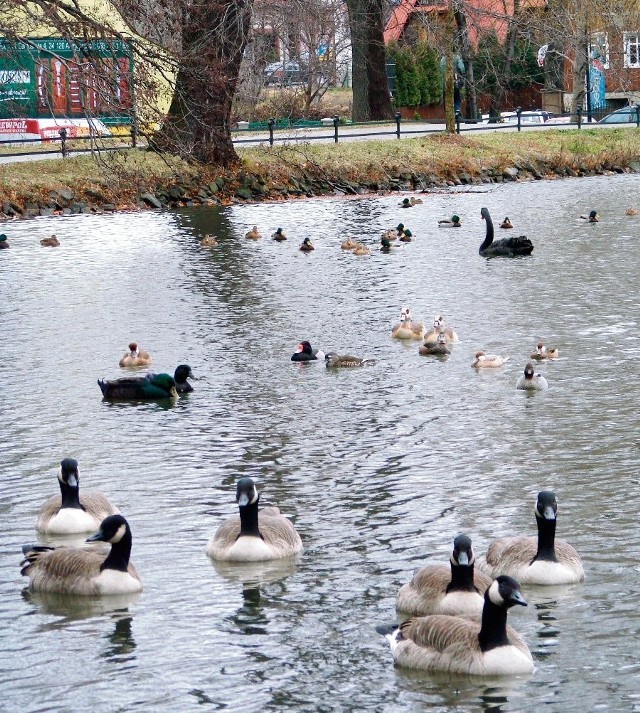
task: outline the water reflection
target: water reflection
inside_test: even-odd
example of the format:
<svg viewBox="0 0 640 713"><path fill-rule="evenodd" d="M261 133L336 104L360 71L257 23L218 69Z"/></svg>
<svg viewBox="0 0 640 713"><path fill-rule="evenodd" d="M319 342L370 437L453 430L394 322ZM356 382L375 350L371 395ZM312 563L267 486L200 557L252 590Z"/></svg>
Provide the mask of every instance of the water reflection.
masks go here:
<svg viewBox="0 0 640 713"><path fill-rule="evenodd" d="M133 637L132 626L133 620L131 616L120 616L115 618L115 626L113 632L106 637L110 645L101 652L101 657L119 665L133 662L136 658L134 654L136 647L136 643Z"/></svg>

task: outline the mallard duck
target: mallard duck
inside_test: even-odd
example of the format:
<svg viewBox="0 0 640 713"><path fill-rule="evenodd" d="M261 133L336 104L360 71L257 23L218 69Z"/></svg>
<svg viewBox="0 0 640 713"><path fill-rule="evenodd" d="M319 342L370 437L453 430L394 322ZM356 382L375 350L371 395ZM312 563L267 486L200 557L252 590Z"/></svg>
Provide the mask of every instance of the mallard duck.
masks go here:
<svg viewBox="0 0 640 713"><path fill-rule="evenodd" d="M380 251L384 253L391 253L394 247L390 240L386 238L382 238L381 240L381 244Z"/></svg>
<svg viewBox="0 0 640 713"><path fill-rule="evenodd" d="M420 199L413 197L408 197L404 198L400 204L400 207L405 208L409 208L419 204L423 203L422 199Z"/></svg>
<svg viewBox="0 0 640 713"><path fill-rule="evenodd" d="M396 238L400 238L403 235L405 231L405 227L403 223L399 223L396 227Z"/></svg>
<svg viewBox="0 0 640 713"><path fill-rule="evenodd" d="M515 387L520 390L546 390L548 387L548 381L540 374L536 374L531 363L527 363L525 367L523 376L520 377Z"/></svg>
<svg viewBox="0 0 640 713"><path fill-rule="evenodd" d="M588 215L580 215L580 219L587 220L591 223L594 223L599 221L599 216L596 210L591 210Z"/></svg>
<svg viewBox="0 0 640 713"><path fill-rule="evenodd" d="M44 238L40 240L40 245L43 246L56 247L61 245L55 234L48 238Z"/></svg>
<svg viewBox="0 0 640 713"><path fill-rule="evenodd" d="M459 337L453 328L445 326L445 318L441 315L435 315L434 318L433 326L424 336L424 342L425 346L434 346L438 340L439 335L443 332L448 343L459 341Z"/></svg>
<svg viewBox="0 0 640 713"><path fill-rule="evenodd" d="M258 510L259 494L254 482L251 478L245 477L238 480L236 491L236 500L239 510L239 515L224 522L209 541L206 547L206 554L215 560L243 562L252 562L279 559L294 556L303 551L303 544L291 521L279 512L278 507L268 507Z"/></svg>
<svg viewBox="0 0 640 713"><path fill-rule="evenodd" d="M258 230L256 225L254 225L253 228L246 233L245 236L246 239L255 240L261 239L261 235Z"/></svg>
<svg viewBox="0 0 640 713"><path fill-rule="evenodd" d="M584 570L579 556L575 549L566 542L555 538L557 519L557 501L555 493L551 491L539 491L536 502L535 513L538 532L538 536L512 537L498 539L490 545L485 556L477 559L478 568L487 575L494 576L499 572L518 578L524 584L547 585L558 585L575 583L584 580Z"/></svg>
<svg viewBox="0 0 640 713"><path fill-rule="evenodd" d="M175 378L163 372L158 374L149 374L143 377L132 377L113 380L98 380L98 384L105 399L112 400L129 400L133 401L146 400L154 400L177 397Z"/></svg>
<svg viewBox="0 0 640 713"><path fill-rule="evenodd" d="M300 246L299 250L305 252L310 252L314 250L314 247L311 242L309 238L305 238Z"/></svg>
<svg viewBox="0 0 640 713"><path fill-rule="evenodd" d="M355 249L358 243L352 238L350 237L341 242L341 249L346 251L353 250Z"/></svg>
<svg viewBox="0 0 640 713"><path fill-rule="evenodd" d="M121 512L111 504L104 494L97 492L84 492L80 496L79 489L79 470L77 460L70 458L66 458L61 461L58 473L58 480L60 488L60 495L55 495L46 500L40 509L35 525L36 531L44 534L55 535L66 535L92 532L98 529L101 523L107 516Z"/></svg>
<svg viewBox="0 0 640 713"><path fill-rule="evenodd" d="M326 368L350 368L374 365L377 361L370 359L365 359L349 355L339 355L334 352L330 352L325 355Z"/></svg>
<svg viewBox="0 0 640 713"><path fill-rule="evenodd" d="M479 572L474 572L475 559L470 538L466 535L462 534L455 538L449 565L441 564L427 565L416 572L410 582L402 586L396 598L396 609L412 616L423 616L435 614L480 616L484 604L483 594L492 582L491 578Z"/></svg>
<svg viewBox="0 0 640 713"><path fill-rule="evenodd" d="M287 236L286 235L281 227L280 227L276 229L276 230L271 236L273 240L278 241L283 241L287 240ZM254 228L255 230L255 225Z"/></svg>
<svg viewBox="0 0 640 713"><path fill-rule="evenodd" d="M291 361L298 362L314 361L320 359L324 359L324 353L317 349L313 349L309 341L303 341L297 345L297 350L291 357Z"/></svg>
<svg viewBox="0 0 640 713"><path fill-rule="evenodd" d="M114 595L134 593L142 591L142 584L139 576L133 565L129 561L132 543L131 531L127 522L121 514L107 516L102 522L98 531L85 541L90 542L106 542L111 544L111 550L107 556L97 551L72 547L55 548L39 546L23 546L24 559L21 563L21 575L29 577L29 590L36 592L49 592L63 594L89 596Z"/></svg>
<svg viewBox="0 0 640 713"><path fill-rule="evenodd" d="M122 357L119 362L119 367L132 367L145 366L151 364L152 360L149 354L144 350L139 349L137 343L131 342L128 346L128 350Z"/></svg>
<svg viewBox="0 0 640 713"><path fill-rule="evenodd" d="M530 356L531 359L536 360L557 359L559 355L559 351L556 347L548 348L542 342L538 342L536 346L536 350Z"/></svg>
<svg viewBox="0 0 640 713"><path fill-rule="evenodd" d="M453 213L451 219L443 219L438 221L439 227L461 227L462 225L459 215Z"/></svg>
<svg viewBox="0 0 640 713"><path fill-rule="evenodd" d="M405 229L402 235L398 238L400 242L411 242L413 239L412 233L409 229Z"/></svg>
<svg viewBox="0 0 640 713"><path fill-rule="evenodd" d="M505 217L499 227L503 229L509 229L513 228L513 226L508 217Z"/></svg>
<svg viewBox="0 0 640 713"><path fill-rule="evenodd" d="M438 335L438 336L435 344L429 343L430 344L424 343L419 348L419 355L432 355L443 356L451 354L451 347L449 346L449 342L443 330Z"/></svg>
<svg viewBox="0 0 640 713"><path fill-rule="evenodd" d="M487 208L483 207L481 210L481 216L486 222L486 237L479 249L479 254L484 257L516 257L530 255L534 248L532 242L525 236L506 238L494 242L494 230L493 223Z"/></svg>
<svg viewBox="0 0 640 713"><path fill-rule="evenodd" d="M530 651L521 636L507 624L507 611L515 605L528 606L520 592L519 583L511 577L500 576L485 590L481 622L465 617L457 616L435 615L410 619L398 626L376 629L387 637L395 663L409 668L458 674L490 676L523 674L533 672L534 664Z"/></svg>
<svg viewBox="0 0 640 713"><path fill-rule="evenodd" d="M8 242L7 235L3 233L1 234L0 235L0 249L8 249L10 246Z"/></svg>
<svg viewBox="0 0 640 713"><path fill-rule="evenodd" d="M632 207L628 207L625 211L625 215L630 216L634 216L638 214L638 210L636 208Z"/></svg>
<svg viewBox="0 0 640 713"><path fill-rule="evenodd" d="M200 245L204 247L213 247L219 244L217 240L213 236L206 234L200 241Z"/></svg>
<svg viewBox="0 0 640 713"><path fill-rule="evenodd" d="M410 309L411 308L406 307L401 308L400 322L393 327L392 332L392 337L399 339L421 339L425 332L425 327L423 323L413 320Z"/></svg>
<svg viewBox="0 0 640 713"><path fill-rule="evenodd" d="M471 366L475 368L493 368L501 366L508 361L510 357L504 357L496 355L486 354L482 351L477 351L475 354L475 359Z"/></svg>
<svg viewBox="0 0 640 713"><path fill-rule="evenodd" d="M353 254L356 256L362 256L369 255L371 251L367 246L362 243L357 243L355 248L353 250Z"/></svg>

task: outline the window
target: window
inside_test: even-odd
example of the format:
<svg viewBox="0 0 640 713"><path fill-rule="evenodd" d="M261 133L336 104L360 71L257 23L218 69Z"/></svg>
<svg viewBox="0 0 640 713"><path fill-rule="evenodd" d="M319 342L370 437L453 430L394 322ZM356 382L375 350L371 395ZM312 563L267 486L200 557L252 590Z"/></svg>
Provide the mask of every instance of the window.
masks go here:
<svg viewBox="0 0 640 713"><path fill-rule="evenodd" d="M640 33L637 32L633 33L625 32L623 34L624 52L624 68L640 68Z"/></svg>
<svg viewBox="0 0 640 713"><path fill-rule="evenodd" d="M603 70L609 69L609 46L607 33L601 32L596 32L590 34L589 49L589 55L590 59L596 66L600 64Z"/></svg>

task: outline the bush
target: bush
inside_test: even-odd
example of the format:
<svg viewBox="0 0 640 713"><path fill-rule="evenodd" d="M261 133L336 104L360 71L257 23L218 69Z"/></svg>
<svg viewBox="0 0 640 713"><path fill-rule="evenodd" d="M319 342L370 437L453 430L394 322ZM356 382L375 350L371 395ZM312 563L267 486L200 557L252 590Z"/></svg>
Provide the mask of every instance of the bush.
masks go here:
<svg viewBox="0 0 640 713"><path fill-rule="evenodd" d="M387 48L388 57L395 62L394 100L395 106L424 106L440 103L442 99L441 78L438 59L435 51L423 43L419 43L415 46L401 45L395 42L389 44Z"/></svg>

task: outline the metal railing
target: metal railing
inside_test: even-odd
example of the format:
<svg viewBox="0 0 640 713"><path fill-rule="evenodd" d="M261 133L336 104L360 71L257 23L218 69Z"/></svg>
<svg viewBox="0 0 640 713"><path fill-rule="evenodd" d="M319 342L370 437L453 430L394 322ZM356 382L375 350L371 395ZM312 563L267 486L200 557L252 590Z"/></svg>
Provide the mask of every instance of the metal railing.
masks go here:
<svg viewBox="0 0 640 713"><path fill-rule="evenodd" d="M48 136L40 138L20 139L0 139L0 157L60 154L63 158L68 156L72 153L78 153L91 152L97 150L95 145L87 148L69 147L70 142L90 142L94 144L101 144L98 150L111 150L136 148L138 144L138 133L135 126L131 126L130 133L113 135L91 134L84 136L76 136L70 137L66 128L58 129L58 136ZM36 145L40 146L60 144L57 148L19 151L14 151L4 154L1 150L3 146L25 146ZM101 142L119 142L118 146L109 146Z"/></svg>

